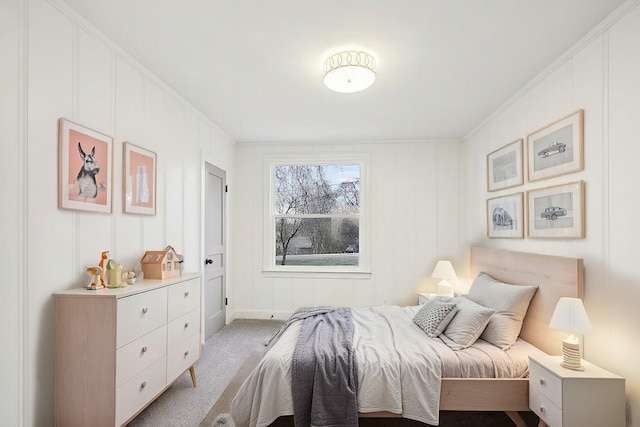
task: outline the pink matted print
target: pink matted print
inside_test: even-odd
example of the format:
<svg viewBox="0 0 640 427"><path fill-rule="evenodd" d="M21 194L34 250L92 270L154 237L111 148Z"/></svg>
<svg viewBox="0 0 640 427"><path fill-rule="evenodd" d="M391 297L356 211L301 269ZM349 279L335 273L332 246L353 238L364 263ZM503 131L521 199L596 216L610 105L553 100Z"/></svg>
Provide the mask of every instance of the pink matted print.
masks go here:
<svg viewBox="0 0 640 427"><path fill-rule="evenodd" d="M64 119L60 119L59 151L59 208L108 213L111 213L112 161L112 138L105 135Z"/></svg>
<svg viewBox="0 0 640 427"><path fill-rule="evenodd" d="M123 187L123 211L127 213L155 215L156 187L156 154L143 148L127 142L123 143Z"/></svg>

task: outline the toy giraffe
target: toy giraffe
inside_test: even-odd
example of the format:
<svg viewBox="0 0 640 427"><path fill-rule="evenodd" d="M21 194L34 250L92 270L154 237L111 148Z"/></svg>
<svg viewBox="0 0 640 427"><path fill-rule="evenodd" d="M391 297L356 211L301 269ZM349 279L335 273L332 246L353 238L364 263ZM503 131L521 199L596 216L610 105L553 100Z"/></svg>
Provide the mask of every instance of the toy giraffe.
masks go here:
<svg viewBox="0 0 640 427"><path fill-rule="evenodd" d="M103 251L101 255L101 259L99 264L100 270L100 281L102 285L106 287L106 284L104 278L104 273L106 269L106 266L107 260L109 256L109 251Z"/></svg>

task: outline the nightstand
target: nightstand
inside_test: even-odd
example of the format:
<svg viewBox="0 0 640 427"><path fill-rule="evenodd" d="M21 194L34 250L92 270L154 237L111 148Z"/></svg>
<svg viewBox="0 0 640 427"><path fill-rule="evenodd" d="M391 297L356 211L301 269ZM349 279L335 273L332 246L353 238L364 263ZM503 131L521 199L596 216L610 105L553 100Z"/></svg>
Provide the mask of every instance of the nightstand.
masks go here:
<svg viewBox="0 0 640 427"><path fill-rule="evenodd" d="M585 371L575 371L561 367L562 356L529 356L529 362L530 377L529 382L529 406L540 418L539 427L547 426L556 427L599 427L603 426L618 427L625 427L625 379L583 360Z"/></svg>
<svg viewBox="0 0 640 427"><path fill-rule="evenodd" d="M429 301L437 298L439 294L435 293L419 293L418 298L418 305L422 305Z"/></svg>

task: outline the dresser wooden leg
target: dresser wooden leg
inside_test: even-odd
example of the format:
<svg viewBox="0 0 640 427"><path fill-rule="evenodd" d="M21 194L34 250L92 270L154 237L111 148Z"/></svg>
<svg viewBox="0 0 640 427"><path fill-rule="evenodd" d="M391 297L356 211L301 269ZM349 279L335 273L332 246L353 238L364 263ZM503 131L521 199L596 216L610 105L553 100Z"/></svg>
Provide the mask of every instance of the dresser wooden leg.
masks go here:
<svg viewBox="0 0 640 427"><path fill-rule="evenodd" d="M192 382L194 387L197 387L194 366L192 365L189 369L190 374L191 376Z"/></svg>
<svg viewBox="0 0 640 427"><path fill-rule="evenodd" d="M544 420L540 419L538 425L538 427L549 427L549 426Z"/></svg>

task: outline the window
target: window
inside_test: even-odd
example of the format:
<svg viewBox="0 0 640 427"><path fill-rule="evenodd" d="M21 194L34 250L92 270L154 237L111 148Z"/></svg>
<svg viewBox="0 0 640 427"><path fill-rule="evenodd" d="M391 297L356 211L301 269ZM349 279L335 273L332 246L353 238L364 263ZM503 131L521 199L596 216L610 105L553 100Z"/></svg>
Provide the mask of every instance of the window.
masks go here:
<svg viewBox="0 0 640 427"><path fill-rule="evenodd" d="M265 218L265 271L312 272L366 272L368 268L368 250L367 246L365 196L366 158L362 156L356 157L341 156L337 158L314 156L305 160L283 159L271 159L265 169L269 174L267 181L270 188L264 192L269 196Z"/></svg>

